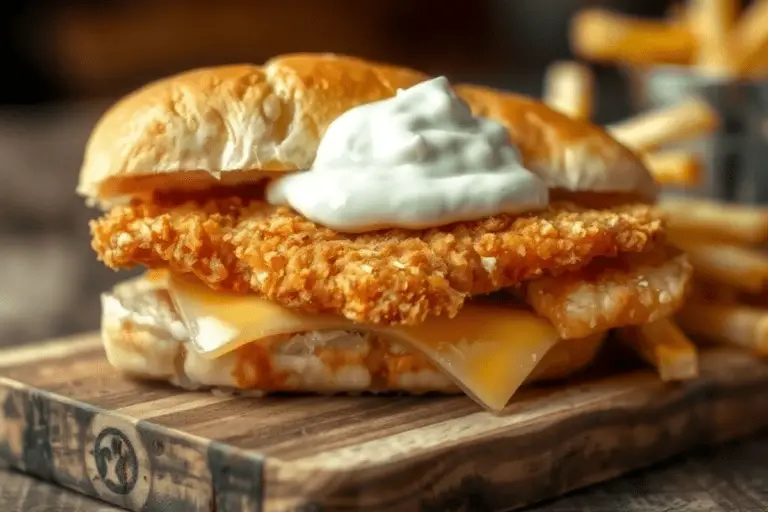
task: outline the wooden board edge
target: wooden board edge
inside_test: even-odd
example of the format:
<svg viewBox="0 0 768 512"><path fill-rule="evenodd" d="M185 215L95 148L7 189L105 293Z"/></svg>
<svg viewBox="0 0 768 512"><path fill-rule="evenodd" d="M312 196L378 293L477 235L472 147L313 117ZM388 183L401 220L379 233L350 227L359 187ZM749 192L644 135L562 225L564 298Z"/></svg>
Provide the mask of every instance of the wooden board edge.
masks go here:
<svg viewBox="0 0 768 512"><path fill-rule="evenodd" d="M727 384L716 378L706 378L678 385L664 385L657 380L656 393L639 391L618 394L615 402L608 407L598 404L576 416L554 415L545 423L497 430L486 436L481 436L423 451L417 457L401 458L350 468L326 462L302 460L284 461L269 459L265 461L265 510L355 510L400 511L491 510L523 507L648 466L695 448L727 441L768 428L768 364L757 362ZM430 435L421 429L404 436ZM398 438L394 443L409 442Z"/></svg>
<svg viewBox="0 0 768 512"><path fill-rule="evenodd" d="M104 410L45 391L31 388L19 382L0 377L0 460L16 469L73 490L134 511L175 509L189 511L233 511L262 509L264 458L257 453L244 451L141 420Z"/></svg>

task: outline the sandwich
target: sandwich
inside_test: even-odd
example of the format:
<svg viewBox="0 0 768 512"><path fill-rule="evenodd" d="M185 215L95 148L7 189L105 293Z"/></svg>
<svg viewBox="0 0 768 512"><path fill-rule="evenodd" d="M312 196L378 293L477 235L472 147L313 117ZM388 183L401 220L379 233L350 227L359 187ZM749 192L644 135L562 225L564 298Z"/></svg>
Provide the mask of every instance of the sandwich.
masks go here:
<svg viewBox="0 0 768 512"><path fill-rule="evenodd" d="M664 218L654 208L657 186L640 158L597 126L561 115L532 98L479 86L458 84L407 69L339 55L299 54L277 57L261 66L243 65L194 70L149 84L116 103L98 122L87 144L77 192L103 211L90 225L92 246L101 261L113 269L145 268L144 274L121 283L102 296L102 336L109 364L130 376L167 382L189 389L223 389L255 395L278 392L325 393L464 393L490 410L500 411L522 384L568 377L592 361L612 328L639 325L672 315L683 302L692 272L685 255L666 245Z"/></svg>

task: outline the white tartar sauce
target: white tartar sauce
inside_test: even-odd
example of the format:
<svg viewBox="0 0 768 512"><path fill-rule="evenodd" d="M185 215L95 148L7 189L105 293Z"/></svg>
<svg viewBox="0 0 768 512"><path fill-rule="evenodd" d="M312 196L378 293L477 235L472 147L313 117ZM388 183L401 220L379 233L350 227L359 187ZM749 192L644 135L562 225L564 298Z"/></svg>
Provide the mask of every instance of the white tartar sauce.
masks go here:
<svg viewBox="0 0 768 512"><path fill-rule="evenodd" d="M511 143L505 126L491 120L473 116L469 106L456 95L445 77L438 77L397 92L392 98L359 106L344 113L331 123L320 143L312 168L277 179L267 188L267 200L272 204L289 206L314 222L342 232L362 232L391 227L419 229L478 219L502 213L516 213L544 208L548 203L548 189L544 182L522 166L519 153Z"/></svg>

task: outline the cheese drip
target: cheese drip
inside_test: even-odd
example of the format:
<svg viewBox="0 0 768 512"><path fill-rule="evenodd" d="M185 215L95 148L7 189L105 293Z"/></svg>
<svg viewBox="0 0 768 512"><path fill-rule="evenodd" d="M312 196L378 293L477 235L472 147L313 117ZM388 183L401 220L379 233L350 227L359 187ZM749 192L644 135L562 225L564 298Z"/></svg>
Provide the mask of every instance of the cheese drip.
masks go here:
<svg viewBox="0 0 768 512"><path fill-rule="evenodd" d="M346 330L369 331L409 344L426 355L470 396L483 406L494 411L500 411L547 353L560 340L551 323L527 311L492 305L468 304L454 319L432 318L417 326L377 326L356 324L342 317L315 315L289 309L252 295L236 295L212 291L203 285L175 277L169 277L168 288L172 299L190 334L191 345L202 357L214 359L247 344L277 335L326 330Z"/></svg>

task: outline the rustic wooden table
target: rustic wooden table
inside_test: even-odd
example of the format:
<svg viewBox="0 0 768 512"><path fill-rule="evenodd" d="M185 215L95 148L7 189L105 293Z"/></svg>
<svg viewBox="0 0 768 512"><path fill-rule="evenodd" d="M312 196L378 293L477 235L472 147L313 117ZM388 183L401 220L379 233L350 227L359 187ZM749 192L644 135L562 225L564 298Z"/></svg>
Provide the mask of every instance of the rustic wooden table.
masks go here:
<svg viewBox="0 0 768 512"><path fill-rule="evenodd" d="M84 145L91 127L103 109L103 104L87 104L36 111L0 112L0 277L0 346L7 346L94 329L98 323L98 293L125 276L112 273L97 263L89 248L87 221L92 214L73 193ZM528 509L541 512L597 511L738 511L768 511L768 435L759 437L700 452ZM119 509L7 469L0 469L0 511L110 511Z"/></svg>

